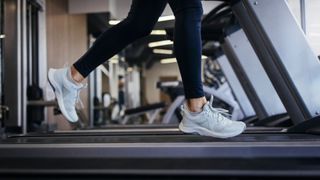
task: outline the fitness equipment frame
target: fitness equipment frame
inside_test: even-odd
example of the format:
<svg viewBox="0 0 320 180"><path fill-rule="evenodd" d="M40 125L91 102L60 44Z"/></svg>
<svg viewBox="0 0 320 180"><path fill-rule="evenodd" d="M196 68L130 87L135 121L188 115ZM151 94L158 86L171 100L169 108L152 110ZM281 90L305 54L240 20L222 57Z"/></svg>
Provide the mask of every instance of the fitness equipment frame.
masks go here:
<svg viewBox="0 0 320 180"><path fill-rule="evenodd" d="M260 62L247 38L242 30L236 26L232 27L226 28L226 35L222 44L222 47L241 83L259 119L261 120L277 115L287 113L278 95L268 77Z"/></svg>
<svg viewBox="0 0 320 180"><path fill-rule="evenodd" d="M221 56L217 58L217 60L222 70L223 71L230 86L233 91L233 93L239 104L239 105L241 108L245 118L255 116L256 114L239 80L230 63L225 55L221 55Z"/></svg>

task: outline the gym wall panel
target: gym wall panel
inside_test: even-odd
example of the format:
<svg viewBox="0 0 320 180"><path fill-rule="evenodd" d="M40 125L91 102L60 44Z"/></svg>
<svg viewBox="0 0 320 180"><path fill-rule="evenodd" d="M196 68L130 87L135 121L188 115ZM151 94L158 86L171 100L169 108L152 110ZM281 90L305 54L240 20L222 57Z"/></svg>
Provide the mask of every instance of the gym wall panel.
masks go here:
<svg viewBox="0 0 320 180"><path fill-rule="evenodd" d="M144 81L145 86L144 91L145 89L145 94L147 102L150 103L156 103L160 101L160 91L156 86L157 83L160 79L160 77L168 76L172 77L174 76L181 80L181 79L177 63L167 64L165 64L155 63L150 70L145 70L143 75L145 78L145 83Z"/></svg>
<svg viewBox="0 0 320 180"><path fill-rule="evenodd" d="M48 68L60 68L66 65L72 65L74 61L80 57L87 49L87 34L86 15L72 15L68 14L68 1L62 0L47 0L46 4L47 14L47 46L48 64ZM49 123L53 124L57 123L59 129L68 129L70 128L65 121L62 116L54 116L52 112L52 108L49 108L48 117ZM87 116L88 114L87 109L88 105L88 101L87 97L88 91L84 90L81 94L81 98L85 107L85 112Z"/></svg>

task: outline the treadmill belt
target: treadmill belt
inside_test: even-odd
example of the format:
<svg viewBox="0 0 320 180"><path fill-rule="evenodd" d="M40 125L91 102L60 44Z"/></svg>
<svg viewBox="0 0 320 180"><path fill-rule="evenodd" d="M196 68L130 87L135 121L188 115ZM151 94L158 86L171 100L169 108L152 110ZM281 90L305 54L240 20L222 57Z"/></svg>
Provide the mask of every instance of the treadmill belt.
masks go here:
<svg viewBox="0 0 320 180"><path fill-rule="evenodd" d="M320 143L320 136L313 135L295 134L243 134L239 136L233 138L227 139L221 139L196 135L180 134L182 135L141 135L119 136L115 135L105 136L101 135L87 136L53 136L31 137L13 137L0 141L3 145L5 143L12 144L43 144L80 143L182 143L186 142L190 143L201 142L238 142L243 143L266 142L273 142L277 143L286 142L294 142L301 143L305 142L316 143Z"/></svg>
<svg viewBox="0 0 320 180"><path fill-rule="evenodd" d="M320 136L303 134L273 134L243 134L237 137L228 139L220 139L195 135L163 135L99 136L21 137L10 137L0 142L0 173L27 175L41 174L49 176L55 174L72 176L79 175L96 175L141 176L145 175L158 176L168 175L181 176L191 175L196 176L203 176L230 177L234 176L281 177L320 177Z"/></svg>
<svg viewBox="0 0 320 180"><path fill-rule="evenodd" d="M115 136L113 135L121 136L144 135L183 135L184 133L180 131L178 127L170 125L171 126L150 126L152 127L144 126L134 126L126 126L125 128L120 126L116 126L110 127L91 129L69 130L58 130L53 132L33 133L29 133L25 135L9 135L9 137L50 137L83 136ZM248 127L244 133L245 134L270 134L272 133L277 134L285 133L284 128L275 127L277 128L263 127Z"/></svg>

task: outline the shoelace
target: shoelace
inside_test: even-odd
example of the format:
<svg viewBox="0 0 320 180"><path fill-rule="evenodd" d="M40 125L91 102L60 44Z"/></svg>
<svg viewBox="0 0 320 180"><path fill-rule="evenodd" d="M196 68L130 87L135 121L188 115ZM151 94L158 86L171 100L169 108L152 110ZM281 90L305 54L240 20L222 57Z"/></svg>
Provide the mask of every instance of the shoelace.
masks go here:
<svg viewBox="0 0 320 180"><path fill-rule="evenodd" d="M231 116L228 112L227 110L220 108L214 108L211 106L209 106L209 108L211 112L207 112L207 114L217 121L217 123L224 125L226 125L229 120L229 119Z"/></svg>
<svg viewBox="0 0 320 180"><path fill-rule="evenodd" d="M87 88L87 84L84 84L81 88L77 89L77 92L75 98L74 96L75 100L74 102L77 104L77 103L80 104L81 109L85 108L84 107L83 103L80 97L80 94L81 90Z"/></svg>
<svg viewBox="0 0 320 180"><path fill-rule="evenodd" d="M221 108L214 108L212 105L214 97L212 96L211 96L209 104L209 107L210 111L205 111L206 114L212 119L218 120L217 121L217 123L219 123L223 125L227 125L225 124L228 123L232 116L229 112L228 110ZM183 116L185 112L185 111L184 107L185 106L181 105L181 112ZM211 120L210 122L212 122Z"/></svg>

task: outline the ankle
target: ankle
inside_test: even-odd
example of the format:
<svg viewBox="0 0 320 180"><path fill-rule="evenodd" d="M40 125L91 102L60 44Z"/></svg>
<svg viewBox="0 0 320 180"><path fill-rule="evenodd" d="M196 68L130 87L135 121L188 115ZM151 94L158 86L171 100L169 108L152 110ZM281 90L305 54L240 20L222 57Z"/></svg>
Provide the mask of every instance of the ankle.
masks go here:
<svg viewBox="0 0 320 180"><path fill-rule="evenodd" d="M188 99L186 103L189 111L192 112L196 112L194 113L201 112L202 112L203 107L207 102L206 98L205 97L201 97L201 98Z"/></svg>
<svg viewBox="0 0 320 180"><path fill-rule="evenodd" d="M83 79L84 81L84 78L77 70L74 66L71 66L70 69L70 73L71 79L76 83L80 83L78 84L82 83Z"/></svg>

